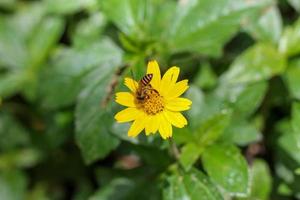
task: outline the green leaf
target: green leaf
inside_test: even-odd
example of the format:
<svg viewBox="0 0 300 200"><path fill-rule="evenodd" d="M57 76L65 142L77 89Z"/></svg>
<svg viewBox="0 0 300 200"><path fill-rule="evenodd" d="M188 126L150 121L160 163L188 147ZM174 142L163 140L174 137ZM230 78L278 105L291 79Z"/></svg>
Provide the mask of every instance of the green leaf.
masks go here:
<svg viewBox="0 0 300 200"><path fill-rule="evenodd" d="M226 127L229 123L231 116L231 112L227 110L223 110L222 112L215 115L209 119L199 126L199 128L195 131L194 136L194 142L200 146L204 147L213 143L221 136Z"/></svg>
<svg viewBox="0 0 300 200"><path fill-rule="evenodd" d="M105 17L102 13L98 12L94 13L86 19L79 22L73 35L72 34L72 38L74 45L78 48L83 48L87 46L92 45L99 37L104 30L107 21Z"/></svg>
<svg viewBox="0 0 300 200"><path fill-rule="evenodd" d="M295 171L296 176L297 175L300 175L300 168L297 168Z"/></svg>
<svg viewBox="0 0 300 200"><path fill-rule="evenodd" d="M260 105L266 93L268 84L266 83L268 82L261 82L253 84L252 84L245 87L239 95L234 103L233 108L234 106L234 112L239 113L237 114L242 114L245 116L249 116L255 112L256 110Z"/></svg>
<svg viewBox="0 0 300 200"><path fill-rule="evenodd" d="M230 125L225 129L225 130L222 136L221 140L229 142L234 143L241 146L245 146L253 142L256 142L262 139L262 135L253 124L248 122L247 120L236 117L231 121Z"/></svg>
<svg viewBox="0 0 300 200"><path fill-rule="evenodd" d="M192 169L191 171L185 174L181 175L173 175L170 177L168 179L169 186L163 190L163 199L166 200L183 200L181 199L198 200L200 196L202 198L200 199L213 200L221 200L223 199L219 191L218 190L208 177L202 173L202 172L195 169Z"/></svg>
<svg viewBox="0 0 300 200"><path fill-rule="evenodd" d="M210 64L206 63L204 63L202 67L201 65L201 70L199 72L196 76L196 80L194 82L196 85L203 89L210 89L215 86L217 82L217 78L215 74L212 69L212 66Z"/></svg>
<svg viewBox="0 0 300 200"><path fill-rule="evenodd" d="M46 108L54 109L73 104L80 91L84 86L83 79L89 72L100 65L105 65L111 61L111 66L118 65L120 62L121 53L119 48L107 38L102 40L96 41L92 44L84 48L76 49L66 49L68 48L61 49L52 58L49 65L42 72L40 80L40 96L42 100L42 105ZM114 70L112 66L112 70Z"/></svg>
<svg viewBox="0 0 300 200"><path fill-rule="evenodd" d="M176 4L174 1L166 0L148 0L144 1L134 0L124 0L120 1L116 0L102 0L101 3L104 14L108 17L108 19L114 23L122 33L120 37L121 42L125 49L129 51L138 52L142 52L147 54L151 54L154 52L161 52L161 54L170 54L164 51L167 47L165 44L168 38L168 34L166 33L168 29L168 25L173 21L174 16L173 16Z"/></svg>
<svg viewBox="0 0 300 200"><path fill-rule="evenodd" d="M300 116L299 110L300 106L299 103L295 103L293 104L292 113L293 113L291 122L292 128L291 130L287 130L283 132L278 141L280 147L293 159L299 164L300 164L300 154L298 153L300 150L299 142L300 140L300 128L299 130Z"/></svg>
<svg viewBox="0 0 300 200"><path fill-rule="evenodd" d="M288 186L289 185L285 183L281 183L278 187L278 192L277 190L278 194L279 194L283 196L292 196L293 194L293 193L292 189Z"/></svg>
<svg viewBox="0 0 300 200"><path fill-rule="evenodd" d="M36 70L37 67L41 67L39 65L43 62L51 50L59 39L63 32L64 26L64 22L62 18L54 17L49 17L44 19L43 20L41 24L40 24L38 28L32 35L28 43L28 47L29 55L30 56L28 65L29 65L30 70Z"/></svg>
<svg viewBox="0 0 300 200"><path fill-rule="evenodd" d="M203 154L202 157L203 164L206 171L213 181L215 182L229 193L230 195L235 196L243 197L248 195L250 190L249 185L250 178L249 177L247 163L243 156L241 154L238 148L232 145L220 144L215 144L206 149Z"/></svg>
<svg viewBox="0 0 300 200"><path fill-rule="evenodd" d="M287 0L293 8L299 12L300 12L300 2L297 0Z"/></svg>
<svg viewBox="0 0 300 200"><path fill-rule="evenodd" d="M280 53L284 54L287 56L292 56L296 55L300 53L300 48L298 44L300 41L300 20L297 20L294 25L286 28L285 29L279 43L279 49Z"/></svg>
<svg viewBox="0 0 300 200"><path fill-rule="evenodd" d="M27 98L32 100L36 98L37 93L38 81L38 74L39 70L43 67L45 62L49 55L51 50L54 48L56 43L62 35L64 26L64 22L62 18L48 17L43 20L38 29L33 33L31 38L28 43L28 47L29 57L26 69L26 74L28 77L27 81L26 86L23 87L23 91Z"/></svg>
<svg viewBox="0 0 300 200"><path fill-rule="evenodd" d="M115 0L102 0L101 3L103 11L109 19L113 21L118 28L124 33L127 35L138 35L142 33L143 31L143 27L147 9L147 4L151 1L129 0L121 0L123 1Z"/></svg>
<svg viewBox="0 0 300 200"><path fill-rule="evenodd" d="M276 163L275 167L276 173L277 176L279 177L287 183L291 183L295 180L295 176L293 172L294 171L287 167L286 165L281 159L281 162Z"/></svg>
<svg viewBox="0 0 300 200"><path fill-rule="evenodd" d="M114 47L106 53L112 52L114 53L100 63L99 66L86 75L83 80L84 89L80 93L76 107L76 141L83 155L85 162L89 164L96 160L104 157L119 144L119 140L109 132L114 120L110 101L105 103L107 95L111 95L108 92L108 88L114 78L114 74L117 68L120 64L122 55L120 51Z"/></svg>
<svg viewBox="0 0 300 200"><path fill-rule="evenodd" d="M0 167L1 171L3 169L5 170L14 168L19 167L26 168L35 166L41 159L41 154L37 149L29 148L23 148L23 149L6 152L2 154L0 154Z"/></svg>
<svg viewBox="0 0 300 200"><path fill-rule="evenodd" d="M225 73L221 79L221 81L230 84L237 84L249 82L257 82L262 80L266 80L276 75L283 73L286 67L286 61L285 57L276 50L273 46L266 44L262 43L258 43L247 50L238 57L237 58L230 67L230 69Z"/></svg>
<svg viewBox="0 0 300 200"><path fill-rule="evenodd" d="M97 5L96 2L96 0L71 0L73 1L65 0L46 0L45 2L48 12L59 14L70 14L81 10L85 8L90 7Z"/></svg>
<svg viewBox="0 0 300 200"><path fill-rule="evenodd" d="M212 56L220 56L222 53L222 49L224 45L238 30L242 19L247 15L255 11L264 7L265 3L261 1L254 1L248 2L240 0L226 0L216 1L204 0L200 1L194 0L192 1L180 1L174 16L172 24L170 26L170 37L169 35L170 48L173 52L190 51Z"/></svg>
<svg viewBox="0 0 300 200"><path fill-rule="evenodd" d="M226 110L227 106L222 99L217 97L214 95L206 95L198 88L193 85L190 85L190 87L186 93L186 97L192 101L193 105L192 106L196 109L191 109L187 111L187 114L189 118L189 124L190 126L193 130L198 129L200 124L204 123L211 118L212 118L216 115L221 114L219 113L223 111L221 110Z"/></svg>
<svg viewBox="0 0 300 200"><path fill-rule="evenodd" d="M27 199L34 200L49 200L49 194L47 194L47 189L48 189L46 184L42 182L38 182L38 183L34 185L30 191L28 191L26 195Z"/></svg>
<svg viewBox="0 0 300 200"><path fill-rule="evenodd" d="M43 15L43 7L39 4L33 4L30 6L25 6L25 8L21 9L19 13L14 16L14 18L10 18L4 22L5 27L3 32L0 31L0 38L4 39L4 45L2 50L0 46L0 62L7 68L11 70L16 69L21 71L15 71L4 79L1 85L5 85L0 90L3 96L9 96L17 92L24 91L26 96L32 99L35 97L37 81L37 72L49 54L50 51L54 46L62 34L64 26L62 18L52 17L42 19ZM23 13L25 10L31 14ZM31 21L29 23L25 20ZM12 82L11 86L9 82Z"/></svg>
<svg viewBox="0 0 300 200"><path fill-rule="evenodd" d="M264 42L268 42L272 43L277 44L281 36L282 30L282 20L278 7L275 5L268 7L259 13L259 15L252 16L247 19L247 23L243 24L246 31L250 33L255 39Z"/></svg>
<svg viewBox="0 0 300 200"><path fill-rule="evenodd" d="M93 195L88 199L93 200L100 200L98 199L105 200L112 200L143 199L159 199L160 195L157 185L159 183L157 183L153 181L151 183L147 181L143 180L138 180L133 178L117 177L119 178L115 178L110 182L103 187L102 187ZM147 190L144 189L147 188Z"/></svg>
<svg viewBox="0 0 300 200"><path fill-rule="evenodd" d="M235 113L242 117L247 117L254 113L256 110L260 105L266 93L268 85L266 81L260 81L262 82L247 84L239 84L233 85L229 84L222 84L217 88L215 92L217 96L216 98L220 98L225 100L229 102Z"/></svg>
<svg viewBox="0 0 300 200"><path fill-rule="evenodd" d="M175 139L179 139L187 144L182 148L179 160L183 167L188 171L197 160L200 156L206 147L207 146L212 144L221 137L222 134L229 123L232 114L228 110L224 110L219 113L214 115L206 120L199 125L198 123L198 128L193 131L189 131L179 134L184 134L186 135L179 136Z"/></svg>
<svg viewBox="0 0 300 200"><path fill-rule="evenodd" d="M296 99L300 100L300 78L299 80L300 72L300 59L297 59L290 62L289 63L284 77L288 88L290 93L291 93L292 97L296 98Z"/></svg>
<svg viewBox="0 0 300 200"><path fill-rule="evenodd" d="M7 98L21 91L24 87L24 85L28 79L28 77L26 74L16 71L12 72L8 72L0 75L0 96L4 98Z"/></svg>
<svg viewBox="0 0 300 200"><path fill-rule="evenodd" d="M30 140L28 131L12 116L8 113L1 111L0 114L0 148L2 151L6 151L11 150L17 147L19 147L30 144Z"/></svg>
<svg viewBox="0 0 300 200"><path fill-rule="evenodd" d="M258 159L254 161L252 168L252 172L253 176L252 179L252 183L251 196L263 200L268 200L272 189L272 179L270 170L268 164L263 160Z"/></svg>
<svg viewBox="0 0 300 200"><path fill-rule="evenodd" d="M107 200L111 199L120 200L128 198L129 194L131 193L134 188L134 182L128 179L122 178L117 178L119 179L115 179L110 183L90 197L89 200L99 200L99 199L103 200Z"/></svg>
<svg viewBox="0 0 300 200"><path fill-rule="evenodd" d="M1 25L0 34L0 66L1 68L14 69L24 68L24 62L25 64L27 58L27 54L25 46L25 42L24 42L21 34L15 31L14 27L12 25L8 20L1 17L0 18L0 27Z"/></svg>
<svg viewBox="0 0 300 200"><path fill-rule="evenodd" d="M1 172L0 175L0 195L2 199L9 200L21 200L25 199L26 190L27 184L27 180L23 172L15 170L11 170L9 171Z"/></svg>
<svg viewBox="0 0 300 200"><path fill-rule="evenodd" d="M0 26L2 27L0 31L0 65L4 65L2 66L9 69L24 69L28 63L28 59L30 58L29 54L27 50L27 43L35 29L38 29L41 22L45 14L43 4L39 2L34 3L22 4L22 6L18 6L17 13L9 17L0 17Z"/></svg>
<svg viewBox="0 0 300 200"><path fill-rule="evenodd" d="M300 134L300 103L298 102L296 102L292 104L292 118L291 122L294 133L295 132L299 134Z"/></svg>
<svg viewBox="0 0 300 200"><path fill-rule="evenodd" d="M205 107L205 97L203 92L198 88L191 84L187 92L186 93L186 97L192 101L193 103L193 107L195 107L198 109L191 109L187 111L187 113L190 119L190 122L189 122L192 127L194 127L198 126L200 119L199 119L200 117L203 113L203 109L201 109Z"/></svg>
<svg viewBox="0 0 300 200"><path fill-rule="evenodd" d="M204 149L200 147L193 143L189 143L182 147L180 156L179 160L182 165L187 171L191 169L192 165L197 161Z"/></svg>
<svg viewBox="0 0 300 200"><path fill-rule="evenodd" d="M9 19L9 22L12 27L15 34L19 34L20 37L25 41L26 41L31 37L33 32L37 29L38 29L43 20L46 15L45 6L43 2L36 1L36 2L29 3L25 4L19 4L17 11L13 17Z"/></svg>
<svg viewBox="0 0 300 200"><path fill-rule="evenodd" d="M17 1L18 0L1 0L0 3L0 7L9 8L13 8L15 5Z"/></svg>
<svg viewBox="0 0 300 200"><path fill-rule="evenodd" d="M240 199L249 200L268 200L272 187L272 179L271 175L270 170L267 164L264 160L257 159L254 162L251 169L252 176L251 185L251 192L249 197L247 198L242 198Z"/></svg>

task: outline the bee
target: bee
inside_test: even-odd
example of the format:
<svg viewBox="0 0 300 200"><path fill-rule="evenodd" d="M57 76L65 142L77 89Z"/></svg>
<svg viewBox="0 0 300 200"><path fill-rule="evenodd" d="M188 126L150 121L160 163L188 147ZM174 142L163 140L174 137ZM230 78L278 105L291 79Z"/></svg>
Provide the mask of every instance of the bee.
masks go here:
<svg viewBox="0 0 300 200"><path fill-rule="evenodd" d="M149 92L154 91L156 92L156 90L152 88L151 84L150 83L153 77L153 74L145 74L147 75L143 76L141 80L139 81L137 90L136 91L136 97L138 101L141 101L146 100L144 99L148 97Z"/></svg>

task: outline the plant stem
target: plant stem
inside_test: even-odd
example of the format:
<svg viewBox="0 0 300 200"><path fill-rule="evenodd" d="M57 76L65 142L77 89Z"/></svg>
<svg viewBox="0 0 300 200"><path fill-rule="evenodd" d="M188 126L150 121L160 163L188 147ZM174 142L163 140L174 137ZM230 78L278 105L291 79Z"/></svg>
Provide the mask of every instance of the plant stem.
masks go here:
<svg viewBox="0 0 300 200"><path fill-rule="evenodd" d="M170 138L169 140L170 148L171 153L173 157L177 160L179 159L180 153L178 148L176 144L173 139L174 138Z"/></svg>

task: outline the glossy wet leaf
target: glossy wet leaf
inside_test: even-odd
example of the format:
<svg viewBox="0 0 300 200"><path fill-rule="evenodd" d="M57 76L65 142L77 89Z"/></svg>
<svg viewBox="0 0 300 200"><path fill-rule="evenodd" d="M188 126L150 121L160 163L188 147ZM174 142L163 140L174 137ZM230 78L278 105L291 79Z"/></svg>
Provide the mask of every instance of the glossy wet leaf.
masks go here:
<svg viewBox="0 0 300 200"><path fill-rule="evenodd" d="M250 122L244 119L234 118L231 122L230 124L225 130L222 136L222 139L226 141L234 143L241 146L245 146L251 143L259 141L262 139L262 135L260 131Z"/></svg>
<svg viewBox="0 0 300 200"><path fill-rule="evenodd" d="M250 17L249 18L250 22L248 21L243 25L246 30L257 40L265 42L270 42L276 44L277 44L281 36L283 23L282 25L282 18L278 8L276 5L275 5L267 7L267 8L261 11L260 11L258 15L254 15Z"/></svg>
<svg viewBox="0 0 300 200"><path fill-rule="evenodd" d="M245 88L239 95L236 100L234 107L234 111L237 113L244 114L242 115L248 116L254 113L261 103L266 94L268 86L266 82L260 82L255 84L251 84L245 87Z"/></svg>
<svg viewBox="0 0 300 200"><path fill-rule="evenodd" d="M258 200L256 199L263 200L269 200L270 198L270 194L272 186L272 180L269 167L265 161L258 159L253 162L253 163L251 167L251 173L252 177L251 184L251 192L248 198L242 198L240 199L249 200Z"/></svg>
<svg viewBox="0 0 300 200"><path fill-rule="evenodd" d="M111 99L105 99L108 98L112 98L107 90L107 88L113 78L119 64L120 64L122 55L120 50L112 48L116 56L111 59L107 58L100 63L95 68L90 70L88 74L84 77L83 82L84 87L81 91L78 98L76 109L76 141L80 148L86 163L90 163L100 158L104 157L119 144L119 140L109 132L110 128L113 123L113 115L111 107Z"/></svg>
<svg viewBox="0 0 300 200"><path fill-rule="evenodd" d="M261 103L266 94L267 89L268 87L267 82L263 81L260 82L247 84L234 84L236 85L226 84L226 83L219 86L216 90L216 94L219 98L223 99L229 103L233 107L234 113L242 117L246 117L249 116L254 113Z"/></svg>
<svg viewBox="0 0 300 200"><path fill-rule="evenodd" d="M225 129L229 123L231 115L231 112L227 110L223 110L222 112L217 114L203 123L197 130L195 130L194 138L194 142L202 147L209 145L215 142L222 134Z"/></svg>
<svg viewBox="0 0 300 200"><path fill-rule="evenodd" d="M125 0L121 1L115 0L105 0L101 2L102 8L105 13L118 27L122 32L128 35L140 34L143 33L143 28L142 28L146 13L147 9L147 5L148 1L130 0Z"/></svg>
<svg viewBox="0 0 300 200"><path fill-rule="evenodd" d="M186 170L189 170L197 160L200 156L204 149L204 148L193 143L189 143L182 147L181 151L180 158L179 157L180 162Z"/></svg>
<svg viewBox="0 0 300 200"><path fill-rule="evenodd" d="M202 156L203 165L206 171L213 181L215 182L232 196L248 196L250 189L249 183L250 179L248 171L247 163L245 159L240 152L238 148L233 145L219 144L215 144L205 150Z"/></svg>
<svg viewBox="0 0 300 200"><path fill-rule="evenodd" d="M299 154L300 108L299 29L299 2L293 0L100 0L0 0L0 200L57 200L62 199L85 200L89 199L140 200L176 199L181 200L242 200L279 200L296 199L300 197ZM174 153L168 140L162 140L158 133L147 135L143 132L137 137L133 138L126 135L131 123L117 123L113 116L123 108L115 103L115 92L129 91L123 83L125 77L139 79L146 74L147 61L157 59L163 75L172 65L180 68L179 81L187 79L190 87L182 96L192 101L191 109L183 112L187 120L187 126L180 128L173 127L173 141L177 147L179 158Z"/></svg>
<svg viewBox="0 0 300 200"><path fill-rule="evenodd" d="M194 0L192 1L179 1L177 9L174 15L174 20L170 27L170 43L172 50L176 52L183 51L192 51L211 56L220 56L222 53L222 47L239 29L240 24L242 20L246 15L264 7L266 2L260 1L253 1L249 2L240 0L236 1L229 0L213 1L208 0L198 1ZM218 32L215 31L217 28Z"/></svg>
<svg viewBox="0 0 300 200"><path fill-rule="evenodd" d="M168 178L168 187L164 189L163 194L163 199L166 200L180 200L184 199L197 200L200 196L202 199L213 200L222 200L223 198L218 190L214 185L210 179L200 171L196 170L197 169L192 169L191 171L181 175L174 175Z"/></svg>
<svg viewBox="0 0 300 200"><path fill-rule="evenodd" d="M237 84L251 82L256 82L269 79L274 76L283 73L286 67L286 60L284 56L278 52L276 48L271 45L262 43L259 43L246 50L244 53L243 53L234 61L229 70L224 75L221 80L231 84Z"/></svg>

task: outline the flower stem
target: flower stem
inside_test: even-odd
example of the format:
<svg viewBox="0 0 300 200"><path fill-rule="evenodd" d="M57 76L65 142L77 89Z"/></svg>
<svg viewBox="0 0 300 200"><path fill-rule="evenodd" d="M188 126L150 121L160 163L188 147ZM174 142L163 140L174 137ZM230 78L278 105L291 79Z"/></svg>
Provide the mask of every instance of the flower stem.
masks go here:
<svg viewBox="0 0 300 200"><path fill-rule="evenodd" d="M175 142L174 142L173 138L169 138L170 150L171 153L173 157L177 160L179 159L180 153L178 148Z"/></svg>

